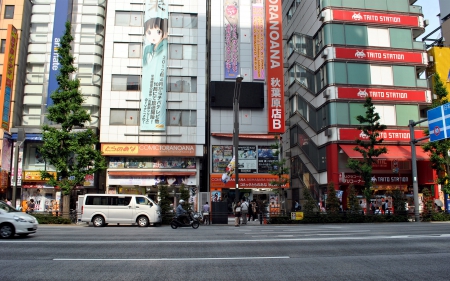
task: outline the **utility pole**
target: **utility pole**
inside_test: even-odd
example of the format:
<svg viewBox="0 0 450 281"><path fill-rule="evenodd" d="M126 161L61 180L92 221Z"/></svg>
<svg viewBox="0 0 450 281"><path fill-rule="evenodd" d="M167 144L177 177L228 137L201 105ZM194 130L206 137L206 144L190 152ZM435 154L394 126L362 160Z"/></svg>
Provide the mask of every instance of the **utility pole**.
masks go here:
<svg viewBox="0 0 450 281"><path fill-rule="evenodd" d="M239 202L240 195L239 192L239 164L238 160L239 134L239 102L240 96L241 84L243 77L239 74L236 78L233 101L234 119L233 141L235 160L235 202Z"/></svg>

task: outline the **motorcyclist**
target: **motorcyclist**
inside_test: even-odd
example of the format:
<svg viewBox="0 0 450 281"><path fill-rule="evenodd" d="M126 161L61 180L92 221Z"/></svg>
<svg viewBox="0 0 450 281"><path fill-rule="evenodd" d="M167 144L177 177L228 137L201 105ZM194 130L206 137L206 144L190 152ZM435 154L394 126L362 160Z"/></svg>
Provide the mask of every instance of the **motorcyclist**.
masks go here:
<svg viewBox="0 0 450 281"><path fill-rule="evenodd" d="M186 210L184 210L182 205L185 201L183 199L181 199L176 209L176 213L177 217L180 222L185 224L189 224L189 220L186 214L187 213Z"/></svg>

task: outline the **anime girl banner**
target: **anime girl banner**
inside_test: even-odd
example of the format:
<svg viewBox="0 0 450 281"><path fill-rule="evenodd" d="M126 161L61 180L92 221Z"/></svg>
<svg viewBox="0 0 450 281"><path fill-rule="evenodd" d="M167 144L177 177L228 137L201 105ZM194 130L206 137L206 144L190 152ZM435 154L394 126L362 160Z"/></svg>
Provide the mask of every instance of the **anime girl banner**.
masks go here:
<svg viewBox="0 0 450 281"><path fill-rule="evenodd" d="M225 38L225 78L235 79L239 73L239 46L238 35L239 13L239 0L224 0L224 16Z"/></svg>
<svg viewBox="0 0 450 281"><path fill-rule="evenodd" d="M264 51L264 8L262 4L252 4L252 25L253 31L252 29L253 43L253 80L265 80Z"/></svg>
<svg viewBox="0 0 450 281"><path fill-rule="evenodd" d="M141 108L140 130L159 131L164 131L166 128L166 89L167 85L166 81L167 71L168 49L168 6L165 0L146 0L145 5L144 39L142 77Z"/></svg>

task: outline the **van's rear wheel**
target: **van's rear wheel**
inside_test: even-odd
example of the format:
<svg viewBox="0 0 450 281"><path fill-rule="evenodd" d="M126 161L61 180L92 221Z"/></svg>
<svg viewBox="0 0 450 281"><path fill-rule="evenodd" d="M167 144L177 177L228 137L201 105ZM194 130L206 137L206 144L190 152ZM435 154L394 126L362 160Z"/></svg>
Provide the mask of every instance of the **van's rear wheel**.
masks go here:
<svg viewBox="0 0 450 281"><path fill-rule="evenodd" d="M103 227L105 225L105 221L103 217L99 215L98 215L94 217L92 221L94 226L97 227Z"/></svg>
<svg viewBox="0 0 450 281"><path fill-rule="evenodd" d="M137 220L137 223L139 227L147 227L149 225L149 221L147 217L145 216L139 216Z"/></svg>

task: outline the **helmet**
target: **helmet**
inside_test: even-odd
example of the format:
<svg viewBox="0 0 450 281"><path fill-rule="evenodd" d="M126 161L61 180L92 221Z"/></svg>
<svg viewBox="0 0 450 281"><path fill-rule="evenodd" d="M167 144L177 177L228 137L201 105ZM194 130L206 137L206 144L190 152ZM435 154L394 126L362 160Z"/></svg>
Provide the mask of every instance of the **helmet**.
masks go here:
<svg viewBox="0 0 450 281"><path fill-rule="evenodd" d="M185 202L182 198L179 202L181 204Z"/></svg>

